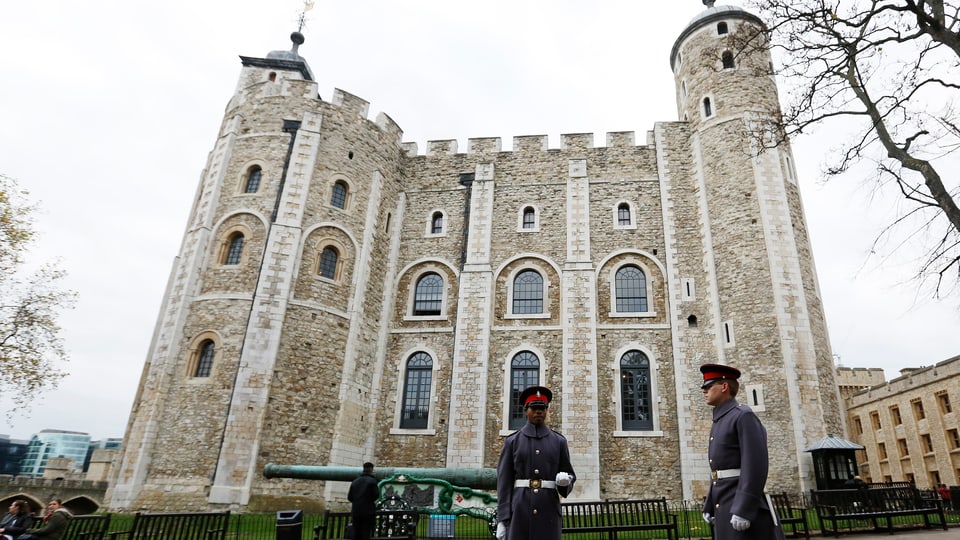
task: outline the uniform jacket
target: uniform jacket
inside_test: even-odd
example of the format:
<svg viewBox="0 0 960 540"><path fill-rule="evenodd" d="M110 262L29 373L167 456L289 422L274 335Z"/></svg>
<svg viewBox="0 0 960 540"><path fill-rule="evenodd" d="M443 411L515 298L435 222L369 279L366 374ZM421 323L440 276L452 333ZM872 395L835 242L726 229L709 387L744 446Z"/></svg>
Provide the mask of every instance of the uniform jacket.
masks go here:
<svg viewBox="0 0 960 540"><path fill-rule="evenodd" d="M711 478L711 485L702 510L714 518L715 540L747 539L768 540L782 537L782 531L776 532L764 492L768 471L768 456L766 432L760 421L749 407L738 403L734 398L714 408L708 455L711 471L740 469L739 477L716 479ZM752 523L747 530L740 532L733 530L730 520L733 513L748 520Z"/></svg>
<svg viewBox="0 0 960 540"><path fill-rule="evenodd" d="M524 427L506 438L497 469L497 487L498 497L497 520L507 523L507 540L560 540L562 527L560 500L572 491L575 479L566 438L545 426L526 423ZM569 486L537 489L513 486L516 480L535 479L555 481L558 472L565 472L574 477Z"/></svg>
<svg viewBox="0 0 960 540"><path fill-rule="evenodd" d="M352 503L352 507L351 511L354 516L372 516L375 512L375 504L379 496L378 481L370 474L364 473L352 482L348 492L348 500Z"/></svg>

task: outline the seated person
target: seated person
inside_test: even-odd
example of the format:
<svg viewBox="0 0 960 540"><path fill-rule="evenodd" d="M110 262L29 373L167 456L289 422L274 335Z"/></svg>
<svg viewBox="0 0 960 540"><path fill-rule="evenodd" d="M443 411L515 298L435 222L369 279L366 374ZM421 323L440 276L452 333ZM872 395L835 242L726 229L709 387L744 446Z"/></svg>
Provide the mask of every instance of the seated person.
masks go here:
<svg viewBox="0 0 960 540"><path fill-rule="evenodd" d="M5 540L16 540L33 525L33 518L31 514L29 503L25 500L20 499L13 502L9 508L9 512L0 519L0 539Z"/></svg>
<svg viewBox="0 0 960 540"><path fill-rule="evenodd" d="M72 513L63 506L61 499L55 498L49 501L43 519L43 524L39 527L19 536L16 540L55 540L59 538L66 529L69 522L73 517Z"/></svg>

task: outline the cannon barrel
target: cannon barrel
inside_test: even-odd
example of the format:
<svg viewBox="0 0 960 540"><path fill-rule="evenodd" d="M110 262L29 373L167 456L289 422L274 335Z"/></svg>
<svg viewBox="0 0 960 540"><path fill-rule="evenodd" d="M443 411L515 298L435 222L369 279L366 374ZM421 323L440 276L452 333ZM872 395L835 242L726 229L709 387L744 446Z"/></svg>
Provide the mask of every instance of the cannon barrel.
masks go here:
<svg viewBox="0 0 960 540"><path fill-rule="evenodd" d="M489 490L495 490L497 482L496 470L492 468L419 468L384 467L376 467L372 475L378 480L397 475L403 475L421 478L429 478L443 480L455 486L467 487L472 489ZM264 466L264 476L268 478L293 478L313 480L338 481L350 482L362 474L362 467L293 465L282 465L269 463Z"/></svg>

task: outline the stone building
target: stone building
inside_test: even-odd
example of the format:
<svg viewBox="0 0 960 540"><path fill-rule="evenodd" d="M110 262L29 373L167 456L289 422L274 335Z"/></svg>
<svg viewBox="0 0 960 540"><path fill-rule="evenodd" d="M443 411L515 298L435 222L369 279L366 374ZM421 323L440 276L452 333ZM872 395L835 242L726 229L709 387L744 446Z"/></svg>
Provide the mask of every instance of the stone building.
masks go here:
<svg viewBox="0 0 960 540"><path fill-rule="evenodd" d="M882 368L855 368L837 367L836 372L836 378L841 399L845 400L860 392L886 383L884 372Z"/></svg>
<svg viewBox="0 0 960 540"><path fill-rule="evenodd" d="M873 482L914 481L919 488L934 488L939 484L960 485L960 414L957 409L960 398L960 355L928 367L901 370L901 377L873 386L846 399L847 415L851 438L866 448L857 452L860 472L864 480ZM845 369L841 368L838 375L843 379Z"/></svg>
<svg viewBox="0 0 960 540"><path fill-rule="evenodd" d="M512 151L502 151L500 138L469 138L464 153L455 140L430 141L424 152L403 140L401 128L384 113L370 121L367 102L339 89L325 102L306 60L297 52L304 36L294 33L292 50L242 58L242 71L205 169L169 283L108 496L110 508L179 510L226 507L252 510L342 503L344 483L263 478L266 463L357 466L365 460L397 467L495 467L502 441L523 414L514 404L519 389L538 382L555 389L550 424L568 436L577 476L577 498L665 496L673 500L701 498L708 486L707 440L711 417L699 387L701 362L727 362L744 370L741 400L753 406L769 431L773 491L799 492L813 486L810 458L802 450L828 433L843 433L842 414L808 234L790 148L784 145L761 152L757 142L781 113L767 49L736 55L737 41L756 34L763 22L740 8L716 5L692 19L668 55L675 77L678 121L657 122L646 134L608 133L605 147L593 147L593 134L564 134L557 149L543 136L514 137Z"/></svg>

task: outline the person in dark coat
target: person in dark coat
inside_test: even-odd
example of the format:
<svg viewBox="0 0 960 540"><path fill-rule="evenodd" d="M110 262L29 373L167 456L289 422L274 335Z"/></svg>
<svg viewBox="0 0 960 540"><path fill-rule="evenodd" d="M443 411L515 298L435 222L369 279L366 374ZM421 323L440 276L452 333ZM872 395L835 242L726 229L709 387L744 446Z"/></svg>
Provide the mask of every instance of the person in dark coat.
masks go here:
<svg viewBox="0 0 960 540"><path fill-rule="evenodd" d="M9 512L0 519L0 539L7 540L14 540L33 526L33 520L29 503L25 500L19 499L12 502L9 508Z"/></svg>
<svg viewBox="0 0 960 540"><path fill-rule="evenodd" d="M36 540L40 539L49 540L55 540L61 536L65 531L70 521L74 515L62 505L62 500L58 498L54 498L49 501L46 508L46 512L42 519L43 523L40 527L32 529L18 537L18 540Z"/></svg>
<svg viewBox="0 0 960 540"><path fill-rule="evenodd" d="M498 500L497 517L498 523L496 536L498 540L559 540L561 536L561 497L567 497L572 490L575 478L566 439L559 433L546 426L548 408L553 395L547 387L535 386L525 389L520 395L519 400L525 411L527 422L521 429L506 437L497 468L497 484Z"/></svg>
<svg viewBox="0 0 960 540"><path fill-rule="evenodd" d="M363 471L361 475L352 481L348 493L348 500L352 503L351 514L354 534L352 538L356 540L370 540L373 531L375 518L375 504L379 497L378 481L373 476L374 465L367 461L363 466Z"/></svg>
<svg viewBox="0 0 960 540"><path fill-rule="evenodd" d="M711 484L703 509L703 518L714 525L714 539L719 540L768 540L785 538L772 512L773 504L763 493L768 473L768 456L766 432L760 421L750 408L737 402L735 398L738 392L740 371L732 367L715 364L705 364L699 368L703 375L702 389L707 404L713 406L713 420L708 449L708 456L711 473Z"/></svg>

